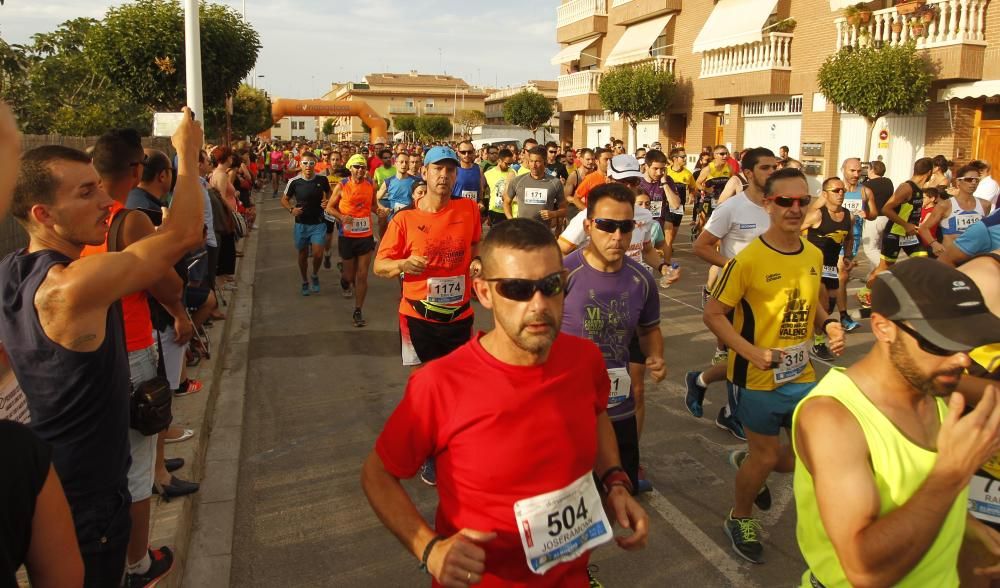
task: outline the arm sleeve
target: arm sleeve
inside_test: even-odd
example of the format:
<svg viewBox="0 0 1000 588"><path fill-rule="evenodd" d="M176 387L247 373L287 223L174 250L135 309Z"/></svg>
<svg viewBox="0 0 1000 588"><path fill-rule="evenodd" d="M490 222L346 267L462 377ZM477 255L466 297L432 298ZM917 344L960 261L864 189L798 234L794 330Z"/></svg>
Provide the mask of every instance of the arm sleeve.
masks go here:
<svg viewBox="0 0 1000 588"><path fill-rule="evenodd" d="M291 198L295 197L294 196L294 186L296 178L293 178L287 182L283 193Z"/></svg>
<svg viewBox="0 0 1000 588"><path fill-rule="evenodd" d="M436 444L435 433L439 428L437 392L432 380L424 374L417 372L409 380L402 400L387 421L376 442L375 450L389 473L398 478L405 479L412 478L427 458L435 454Z"/></svg>
<svg viewBox="0 0 1000 588"><path fill-rule="evenodd" d="M743 297L746 287L746 278L752 270L745 261L740 260L738 256L729 261L724 267L711 294L716 300L729 307L735 307Z"/></svg>

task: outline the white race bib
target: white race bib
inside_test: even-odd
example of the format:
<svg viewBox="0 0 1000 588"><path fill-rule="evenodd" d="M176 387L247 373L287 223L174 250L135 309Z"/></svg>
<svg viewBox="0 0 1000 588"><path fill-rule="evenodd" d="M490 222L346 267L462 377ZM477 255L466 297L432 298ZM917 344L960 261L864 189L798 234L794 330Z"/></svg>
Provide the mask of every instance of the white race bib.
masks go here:
<svg viewBox="0 0 1000 588"><path fill-rule="evenodd" d="M851 199L849 200L845 199L842 204L844 208L845 208L853 214L859 213L862 209L862 200L858 199Z"/></svg>
<svg viewBox="0 0 1000 588"><path fill-rule="evenodd" d="M904 247L909 246L917 245L919 243L917 235L909 235L901 237L900 242L900 246Z"/></svg>
<svg viewBox="0 0 1000 588"><path fill-rule="evenodd" d="M780 385L795 379L802 373L809 364L809 354L806 341L801 344L780 349L782 353L779 366L773 370L775 383Z"/></svg>
<svg viewBox="0 0 1000 588"><path fill-rule="evenodd" d="M547 205L547 190L539 188L525 188L523 200L525 205Z"/></svg>
<svg viewBox="0 0 1000 588"><path fill-rule="evenodd" d="M514 513L528 567L533 573L541 575L551 568L563 562L572 561L592 549L611 540L613 535L610 523L606 515L591 472L587 473L563 489L514 502Z"/></svg>
<svg viewBox="0 0 1000 588"><path fill-rule="evenodd" d="M427 278L427 301L436 304L450 304L459 302L464 298L466 279L464 275L459 276Z"/></svg>
<svg viewBox="0 0 1000 588"><path fill-rule="evenodd" d="M371 227L371 222L370 217L357 217L352 219L350 230L349 233L364 233L370 231Z"/></svg>
<svg viewBox="0 0 1000 588"><path fill-rule="evenodd" d="M822 271L822 278L831 278L835 279L839 277L838 270L837 266L832 266L824 265Z"/></svg>
<svg viewBox="0 0 1000 588"><path fill-rule="evenodd" d="M956 216L956 231L963 232L971 226L980 221L982 217L977 213L972 214L960 214Z"/></svg>
<svg viewBox="0 0 1000 588"><path fill-rule="evenodd" d="M461 192L461 197L475 201L478 201L479 196L477 191L463 190Z"/></svg>
<svg viewBox="0 0 1000 588"><path fill-rule="evenodd" d="M649 210L654 218L660 218L662 211L663 205L663 201L650 201L649 206Z"/></svg>
<svg viewBox="0 0 1000 588"><path fill-rule="evenodd" d="M611 385L608 402L608 408L612 408L621 404L629 398L631 389L631 378L627 368L621 367L607 370Z"/></svg>
<svg viewBox="0 0 1000 588"><path fill-rule="evenodd" d="M984 476L978 472L972 479L969 486L968 501L968 509L972 515L978 519L994 523L1000 523L1000 482Z"/></svg>

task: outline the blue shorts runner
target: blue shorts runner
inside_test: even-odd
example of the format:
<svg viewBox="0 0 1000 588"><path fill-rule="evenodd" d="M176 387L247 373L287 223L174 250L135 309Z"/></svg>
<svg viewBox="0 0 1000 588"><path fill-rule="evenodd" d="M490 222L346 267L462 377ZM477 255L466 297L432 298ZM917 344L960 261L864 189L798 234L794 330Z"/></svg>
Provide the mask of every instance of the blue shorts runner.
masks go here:
<svg viewBox="0 0 1000 588"><path fill-rule="evenodd" d="M315 245L324 245L327 231L326 224L322 222L315 224L296 223L294 230L295 249L301 250L307 248L310 244Z"/></svg>
<svg viewBox="0 0 1000 588"><path fill-rule="evenodd" d="M782 427L790 428L794 411L799 402L807 395L817 382L801 383L790 382L782 385L772 391L748 389L734 385L738 401L736 409L736 416L746 429L756 434L775 436L779 434Z"/></svg>

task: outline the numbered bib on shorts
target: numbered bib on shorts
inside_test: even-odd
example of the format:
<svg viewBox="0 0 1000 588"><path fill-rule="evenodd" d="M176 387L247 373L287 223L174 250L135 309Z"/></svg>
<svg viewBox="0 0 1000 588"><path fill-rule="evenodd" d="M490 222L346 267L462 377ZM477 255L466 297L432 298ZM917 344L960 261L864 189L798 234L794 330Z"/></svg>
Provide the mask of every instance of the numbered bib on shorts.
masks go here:
<svg viewBox="0 0 1000 588"><path fill-rule="evenodd" d="M526 188L524 194L523 201L525 205L547 205L547 192L545 189L537 188Z"/></svg>
<svg viewBox="0 0 1000 588"><path fill-rule="evenodd" d="M773 370L775 383L779 385L796 379L806 368L809 363L809 355L806 341L798 345L779 349L782 353L779 366Z"/></svg>
<svg viewBox="0 0 1000 588"><path fill-rule="evenodd" d="M822 278L838 279L838 268L835 266L824 265L822 271Z"/></svg>
<svg viewBox="0 0 1000 588"><path fill-rule="evenodd" d="M607 370L611 385L608 402L608 408L612 408L621 404L629 398L631 389L631 378L627 368L613 368Z"/></svg>
<svg viewBox="0 0 1000 588"><path fill-rule="evenodd" d="M465 275L460 276L428 278L427 283L427 301L432 303L441 304L448 304L460 302L464 296L466 280Z"/></svg>
<svg viewBox="0 0 1000 588"><path fill-rule="evenodd" d="M851 199L849 200L844 200L842 204L843 207L853 214L861 212L863 204L861 199Z"/></svg>
<svg viewBox="0 0 1000 588"><path fill-rule="evenodd" d="M917 245L919 243L917 235L907 235L909 236L904 236L900 238L900 246L904 247L909 246Z"/></svg>
<svg viewBox="0 0 1000 588"><path fill-rule="evenodd" d="M663 201L650 201L649 206L649 210L654 218L660 218L662 213L663 205Z"/></svg>
<svg viewBox="0 0 1000 588"><path fill-rule="evenodd" d="M357 217L353 219L348 232L353 233L364 233L371 230L371 221L370 217Z"/></svg>
<svg viewBox="0 0 1000 588"><path fill-rule="evenodd" d="M956 216L956 230L959 232L963 232L967 229L981 220L981 216L977 213L975 214L960 214Z"/></svg>
<svg viewBox="0 0 1000 588"><path fill-rule="evenodd" d="M280 171L281 169L281 165L279 164L272 164L271 166L271 170L276 171Z"/></svg>
<svg viewBox="0 0 1000 588"><path fill-rule="evenodd" d="M477 191L463 190L461 192L461 197L475 201L478 201L479 197Z"/></svg>
<svg viewBox="0 0 1000 588"><path fill-rule="evenodd" d="M541 575L558 564L576 559L588 551L613 539L612 530L591 472L587 473L562 489L515 502L513 507L527 564L533 573Z"/></svg>

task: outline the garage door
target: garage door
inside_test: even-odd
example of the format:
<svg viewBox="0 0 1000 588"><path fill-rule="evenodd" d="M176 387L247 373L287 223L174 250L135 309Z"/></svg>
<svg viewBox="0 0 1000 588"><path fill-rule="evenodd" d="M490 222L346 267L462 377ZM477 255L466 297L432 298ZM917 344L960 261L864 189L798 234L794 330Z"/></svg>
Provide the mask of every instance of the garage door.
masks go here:
<svg viewBox="0 0 1000 588"><path fill-rule="evenodd" d="M743 144L744 148L763 147L770 149L777 155L780 146L788 146L790 157L799 159L799 151L801 135L802 120L800 116L775 116L773 117L748 117L744 119L744 133Z"/></svg>
<svg viewBox="0 0 1000 588"><path fill-rule="evenodd" d="M926 131L926 115L908 116L889 115L876 121L874 138L871 142L871 160L881 159L885 163L888 177L897 185L911 178L914 160L925 156L924 146ZM851 114L841 114L840 141L837 161L835 165L838 174L842 163L847 157L860 157L864 155L861 149L866 139L867 126L862 116ZM888 134L888 147L879 147L878 133L884 129Z"/></svg>
<svg viewBox="0 0 1000 588"><path fill-rule="evenodd" d="M587 146L593 148L600 147L609 141L610 135L610 123L606 123L602 124L587 124L586 130L587 134Z"/></svg>
<svg viewBox="0 0 1000 588"><path fill-rule="evenodd" d="M654 120L639 122L636 129L636 140L635 145L638 147L644 147L648 149L650 145L658 141L659 131L659 119Z"/></svg>

